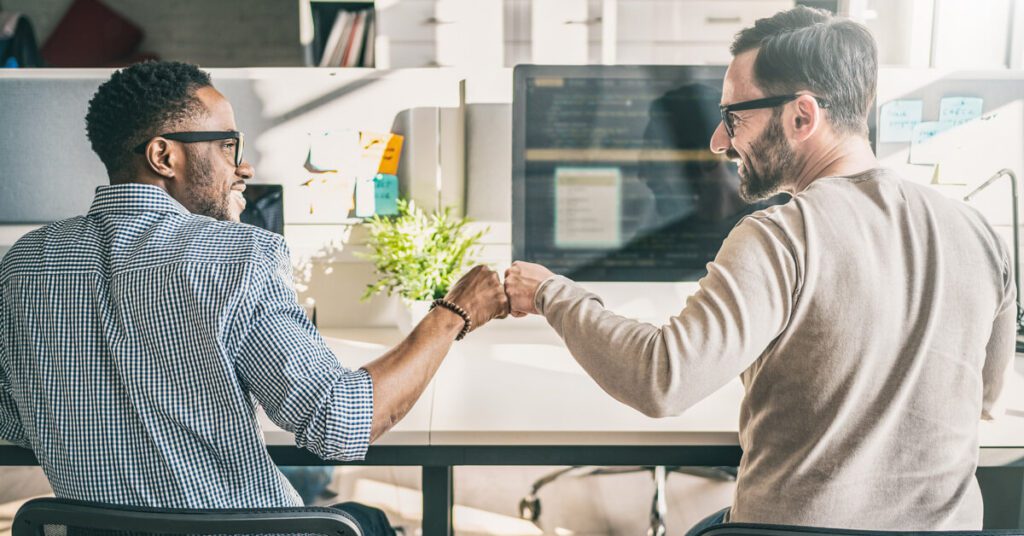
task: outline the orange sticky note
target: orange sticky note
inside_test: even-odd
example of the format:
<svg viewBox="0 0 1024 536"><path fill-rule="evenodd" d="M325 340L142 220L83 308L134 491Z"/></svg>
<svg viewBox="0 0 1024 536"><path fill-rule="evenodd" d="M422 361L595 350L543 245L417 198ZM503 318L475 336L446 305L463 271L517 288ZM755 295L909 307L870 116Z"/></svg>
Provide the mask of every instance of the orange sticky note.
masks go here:
<svg viewBox="0 0 1024 536"><path fill-rule="evenodd" d="M404 141L404 137L396 134L390 134L382 155L379 168L378 173L386 175L397 175L398 164L400 159L401 152Z"/></svg>

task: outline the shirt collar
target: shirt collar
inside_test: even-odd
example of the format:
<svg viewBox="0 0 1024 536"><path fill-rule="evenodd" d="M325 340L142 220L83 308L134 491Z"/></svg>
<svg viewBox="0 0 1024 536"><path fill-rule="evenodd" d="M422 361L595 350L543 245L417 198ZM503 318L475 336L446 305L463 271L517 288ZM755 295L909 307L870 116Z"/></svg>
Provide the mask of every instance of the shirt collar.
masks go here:
<svg viewBox="0 0 1024 536"><path fill-rule="evenodd" d="M101 186L97 187L94 199L88 213L90 215L113 212L168 212L184 214L191 214L188 210L158 186L134 183Z"/></svg>

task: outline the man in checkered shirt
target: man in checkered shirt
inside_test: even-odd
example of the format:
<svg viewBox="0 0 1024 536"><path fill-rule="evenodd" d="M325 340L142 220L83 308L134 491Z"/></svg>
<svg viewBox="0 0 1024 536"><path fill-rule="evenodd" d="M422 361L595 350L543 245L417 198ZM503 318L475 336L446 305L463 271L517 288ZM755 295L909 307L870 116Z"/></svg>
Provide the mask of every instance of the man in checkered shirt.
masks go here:
<svg viewBox="0 0 1024 536"><path fill-rule="evenodd" d="M107 169L111 185L98 188L89 214L50 224L19 239L0 264L0 438L32 448L58 497L118 504L200 508L252 508L302 505L300 498L268 456L255 415L257 403L277 425L294 433L297 444L328 460L362 460L369 444L402 418L422 392L466 322L454 311L438 306L403 342L363 368L352 370L343 367L299 307L292 285L288 248L281 236L239 222L246 180L254 177L253 167L245 160L231 105L212 85L208 75L193 65L152 61L118 71L95 92L86 119L89 140ZM507 301L496 273L476 266L445 297L468 311L473 329L507 313ZM390 529L364 517L366 532Z"/></svg>

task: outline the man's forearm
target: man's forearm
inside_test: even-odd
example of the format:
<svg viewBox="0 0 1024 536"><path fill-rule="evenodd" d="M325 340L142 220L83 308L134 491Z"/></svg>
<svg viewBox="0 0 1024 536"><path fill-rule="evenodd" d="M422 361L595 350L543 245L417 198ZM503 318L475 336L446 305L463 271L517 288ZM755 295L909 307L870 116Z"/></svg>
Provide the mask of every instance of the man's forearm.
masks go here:
<svg viewBox="0 0 1024 536"><path fill-rule="evenodd" d="M462 318L448 310L440 307L431 311L406 339L380 357L363 367L370 375L374 383L373 419L371 431L371 443L406 415L432 379L463 325Z"/></svg>

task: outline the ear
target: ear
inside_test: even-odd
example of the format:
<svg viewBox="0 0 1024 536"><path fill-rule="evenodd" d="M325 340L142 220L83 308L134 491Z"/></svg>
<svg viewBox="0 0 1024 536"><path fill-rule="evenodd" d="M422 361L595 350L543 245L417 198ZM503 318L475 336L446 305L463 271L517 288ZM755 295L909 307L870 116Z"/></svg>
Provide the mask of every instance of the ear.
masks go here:
<svg viewBox="0 0 1024 536"><path fill-rule="evenodd" d="M793 114L787 126L792 129L791 136L796 142L800 142L804 141L813 135L816 130L821 126L824 119L823 111L813 96L807 95L802 95L794 101L794 106L791 107Z"/></svg>
<svg viewBox="0 0 1024 536"><path fill-rule="evenodd" d="M165 139L160 137L156 137L151 140L146 147L144 154L147 166L151 171L163 178L169 180L175 180L175 169L180 158L176 151L174 146Z"/></svg>

